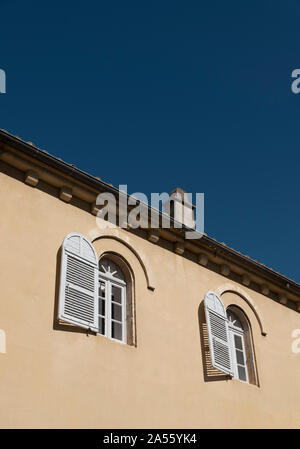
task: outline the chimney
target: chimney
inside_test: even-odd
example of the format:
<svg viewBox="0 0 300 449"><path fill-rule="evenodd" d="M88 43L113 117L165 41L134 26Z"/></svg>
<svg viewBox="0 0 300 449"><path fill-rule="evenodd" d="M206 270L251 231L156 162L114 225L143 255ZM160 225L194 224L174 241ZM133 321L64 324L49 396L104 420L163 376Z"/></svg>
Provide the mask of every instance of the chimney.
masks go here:
<svg viewBox="0 0 300 449"><path fill-rule="evenodd" d="M188 195L184 190L180 188L175 188L170 194L170 199L163 204L163 210L167 213L175 220L190 228L195 229L194 211L195 207L189 200Z"/></svg>

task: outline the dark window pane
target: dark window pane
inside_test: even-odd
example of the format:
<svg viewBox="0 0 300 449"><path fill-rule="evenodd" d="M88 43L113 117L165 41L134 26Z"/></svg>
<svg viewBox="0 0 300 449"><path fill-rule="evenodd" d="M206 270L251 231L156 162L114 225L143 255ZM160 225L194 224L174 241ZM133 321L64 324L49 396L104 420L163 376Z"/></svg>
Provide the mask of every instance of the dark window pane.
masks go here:
<svg viewBox="0 0 300 449"><path fill-rule="evenodd" d="M116 304L113 304L112 302L112 312L111 310L112 315L112 319L119 320L117 321L122 321L122 307Z"/></svg>
<svg viewBox="0 0 300 449"><path fill-rule="evenodd" d="M109 259L104 257L105 258L100 259L99 264L99 268L100 272L104 273L108 273L113 276L119 279L124 280L124 276L121 270L114 262Z"/></svg>
<svg viewBox="0 0 300 449"><path fill-rule="evenodd" d="M246 371L244 367L238 365L238 375L240 380L245 381L246 381Z"/></svg>
<svg viewBox="0 0 300 449"><path fill-rule="evenodd" d="M236 315L230 310L227 311L227 316L229 320L229 324L239 328L242 329L243 329L242 325L240 321Z"/></svg>
<svg viewBox="0 0 300 449"><path fill-rule="evenodd" d="M243 349L242 344L242 340L241 336L235 335L234 334L235 346L237 349L241 349L241 350Z"/></svg>
<svg viewBox="0 0 300 449"><path fill-rule="evenodd" d="M112 301L116 302L121 304L122 299L121 292L121 288L117 287L113 285L112 288L112 295L111 297Z"/></svg>
<svg viewBox="0 0 300 449"><path fill-rule="evenodd" d="M242 351L238 350L236 350L236 353L237 363L243 365L245 364L244 357L244 355Z"/></svg>
<svg viewBox="0 0 300 449"><path fill-rule="evenodd" d="M105 334L105 319L100 317L99 318L99 333L103 335Z"/></svg>
<svg viewBox="0 0 300 449"><path fill-rule="evenodd" d="M112 322L112 338L119 339L117 340L122 340L122 323Z"/></svg>
<svg viewBox="0 0 300 449"><path fill-rule="evenodd" d="M100 299L99 302L99 315L105 316L105 300Z"/></svg>
<svg viewBox="0 0 300 449"><path fill-rule="evenodd" d="M99 297L101 297L105 298L105 283L101 282L100 281L99 290Z"/></svg>

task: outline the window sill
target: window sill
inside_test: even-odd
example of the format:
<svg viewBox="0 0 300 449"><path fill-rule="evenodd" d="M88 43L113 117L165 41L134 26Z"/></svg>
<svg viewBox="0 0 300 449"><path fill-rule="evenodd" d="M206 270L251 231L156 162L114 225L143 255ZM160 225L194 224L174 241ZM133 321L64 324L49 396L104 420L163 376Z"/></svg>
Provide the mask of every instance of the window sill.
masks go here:
<svg viewBox="0 0 300 449"><path fill-rule="evenodd" d="M230 377L232 378L230 380L239 384L243 384L247 386L252 387L259 388L259 385L246 382L241 380L234 377Z"/></svg>
<svg viewBox="0 0 300 449"><path fill-rule="evenodd" d="M96 336L99 337L104 341L111 342L112 344L116 343L124 347L129 348L136 348L136 345L129 345L129 344L117 339L112 338L108 337L105 336L99 333L96 333Z"/></svg>

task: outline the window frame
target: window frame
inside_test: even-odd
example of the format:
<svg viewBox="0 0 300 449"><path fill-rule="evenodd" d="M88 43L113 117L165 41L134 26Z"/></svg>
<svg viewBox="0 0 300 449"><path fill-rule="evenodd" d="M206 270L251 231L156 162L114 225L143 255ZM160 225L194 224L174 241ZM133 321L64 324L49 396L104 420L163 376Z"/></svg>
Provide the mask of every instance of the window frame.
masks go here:
<svg viewBox="0 0 300 449"><path fill-rule="evenodd" d="M228 319L228 326L230 345L231 356L233 372L234 372L234 378L242 382L249 383L249 378L247 358L246 348L245 341L245 330L241 322L242 329L236 326ZM237 349L238 350L242 351L244 360L244 365L238 363L236 353ZM240 379L238 370L238 366L242 366L245 370L246 380ZM235 341L234 337L237 336L241 338L242 346L242 350L236 347ZM235 315L231 309L227 309L227 313L229 311Z"/></svg>
<svg viewBox="0 0 300 449"><path fill-rule="evenodd" d="M100 289L100 283L103 282L105 283L105 315L100 314L100 306L98 313L98 323L100 318L104 318L104 333L100 333L100 326L98 325L98 330L97 334L118 342L120 343L127 344L127 330L126 293L127 283L124 281L115 277L108 272L104 273L99 270L98 273L98 289ZM112 304L117 304L119 307L119 303L112 301L112 286L119 288L121 292L122 321L117 320L112 318ZM120 323L122 328L122 339L112 337L112 322ZM100 304L101 297L98 290L98 300ZM109 260L109 257L106 258ZM121 267L119 267L121 271Z"/></svg>
<svg viewBox="0 0 300 449"><path fill-rule="evenodd" d="M226 314L229 312L233 313L239 321L243 331L243 341L244 355L247 369L248 379L248 385L255 385L259 387L260 385L258 374L258 370L255 352L255 345L251 323L248 317L243 308L235 303L232 303L226 307ZM245 383L245 381L241 380L237 377L233 377L238 380ZM236 331L241 330L238 326L236 329ZM232 357L234 362L234 357Z"/></svg>

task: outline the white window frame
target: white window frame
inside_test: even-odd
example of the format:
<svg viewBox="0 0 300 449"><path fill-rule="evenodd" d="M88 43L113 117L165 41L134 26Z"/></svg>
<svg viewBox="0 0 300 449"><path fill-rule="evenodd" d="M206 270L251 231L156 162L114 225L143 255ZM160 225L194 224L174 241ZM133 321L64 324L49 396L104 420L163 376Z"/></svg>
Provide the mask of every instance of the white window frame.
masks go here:
<svg viewBox="0 0 300 449"><path fill-rule="evenodd" d="M120 279L116 278L109 273L104 273L99 271L99 288L100 286L100 282L105 282L105 313L104 322L105 332L103 333L97 332L98 335L101 335L118 342L126 344L127 342L127 335L126 312L126 282ZM121 289L121 294L122 320L121 322L112 318L111 314L112 306L113 301L111 300L112 294L112 287L114 286ZM122 327L122 340L112 337L112 321L116 322L121 323ZM99 306L98 318L104 318L100 313L100 308ZM98 294L98 300L99 302L101 297ZM121 303L115 303L119 305Z"/></svg>
<svg viewBox="0 0 300 449"><path fill-rule="evenodd" d="M234 324L230 321L228 321L228 326L230 345L232 365L232 367L234 374L234 378L242 382L249 383L249 378L247 362L247 357L245 347L245 334L244 329L240 329L239 327L234 326ZM242 345L242 350L245 363L246 364L242 365L237 362L236 353L236 349L234 338L235 335L241 337ZM246 376L246 380L243 380L239 378L238 367L238 365L243 366L245 370Z"/></svg>

